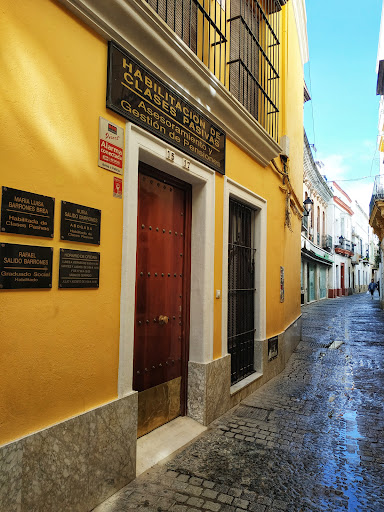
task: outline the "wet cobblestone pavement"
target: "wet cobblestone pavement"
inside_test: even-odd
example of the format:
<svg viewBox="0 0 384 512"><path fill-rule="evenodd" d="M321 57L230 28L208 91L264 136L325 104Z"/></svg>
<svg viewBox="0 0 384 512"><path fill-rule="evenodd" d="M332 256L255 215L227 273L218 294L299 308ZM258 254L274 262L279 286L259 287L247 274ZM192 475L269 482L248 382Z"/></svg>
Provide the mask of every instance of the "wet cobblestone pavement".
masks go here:
<svg viewBox="0 0 384 512"><path fill-rule="evenodd" d="M202 511L225 512L277 512L281 511L304 512L331 511L384 512L384 312L379 309L379 302L364 294L327 300L303 308L303 339L282 373L212 424L207 431L174 457L146 472L98 508L97 512L120 512L133 510L152 512L191 512ZM337 348L329 347L334 340L344 342Z"/></svg>

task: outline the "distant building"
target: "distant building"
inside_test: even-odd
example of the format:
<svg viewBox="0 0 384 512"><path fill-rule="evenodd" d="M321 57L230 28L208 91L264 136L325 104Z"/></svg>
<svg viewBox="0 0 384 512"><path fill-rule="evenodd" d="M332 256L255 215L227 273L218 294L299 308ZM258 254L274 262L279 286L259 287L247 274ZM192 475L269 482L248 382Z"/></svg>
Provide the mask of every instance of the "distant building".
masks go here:
<svg viewBox="0 0 384 512"><path fill-rule="evenodd" d="M304 134L304 169L303 202L311 200L313 204L307 204L302 223L301 246L301 303L305 304L322 299L328 298L329 279L333 262L331 254L332 248L332 238L328 233L328 221L327 214L328 204L332 197L332 193L314 161L312 153L306 134Z"/></svg>
<svg viewBox="0 0 384 512"><path fill-rule="evenodd" d="M373 233L373 231L369 224L369 219L367 214L356 200L353 204L354 214L352 218L352 227L351 236L353 255L351 259L352 269L352 279L351 286L354 293L367 291L368 285L372 278L377 282L376 252L377 254L377 238Z"/></svg>
<svg viewBox="0 0 384 512"><path fill-rule="evenodd" d="M352 217L354 213L352 209L353 201L348 195L335 181L329 183L333 196L329 203L328 212L329 232L334 242L334 262L330 278L329 295L330 298L339 296L352 294L352 270L351 259L353 255L352 236Z"/></svg>

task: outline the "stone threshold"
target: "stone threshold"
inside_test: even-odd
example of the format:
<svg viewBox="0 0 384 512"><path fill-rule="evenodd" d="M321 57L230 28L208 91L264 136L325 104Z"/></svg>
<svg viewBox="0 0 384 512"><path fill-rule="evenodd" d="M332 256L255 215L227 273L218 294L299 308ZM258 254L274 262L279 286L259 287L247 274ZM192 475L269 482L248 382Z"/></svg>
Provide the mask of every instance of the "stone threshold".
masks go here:
<svg viewBox="0 0 384 512"><path fill-rule="evenodd" d="M143 473L150 468L187 444L198 436L208 428L190 418L185 416L179 417L158 428L137 440L136 477Z"/></svg>

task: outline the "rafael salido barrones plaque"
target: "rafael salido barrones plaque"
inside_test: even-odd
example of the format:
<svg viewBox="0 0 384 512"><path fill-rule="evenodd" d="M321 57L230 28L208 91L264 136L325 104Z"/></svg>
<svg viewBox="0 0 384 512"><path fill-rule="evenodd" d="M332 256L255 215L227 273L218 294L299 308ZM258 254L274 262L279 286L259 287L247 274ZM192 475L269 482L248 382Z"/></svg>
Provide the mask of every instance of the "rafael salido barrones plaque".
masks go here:
<svg viewBox="0 0 384 512"><path fill-rule="evenodd" d="M61 208L61 239L75 242L79 242L100 245L100 234L101 212L100 210L93 208L64 201L62 201Z"/></svg>
<svg viewBox="0 0 384 512"><path fill-rule="evenodd" d="M7 289L42 288L52 288L52 270L53 248L49 247L33 246L16 244L0 243L0 289Z"/></svg>
<svg viewBox="0 0 384 512"><path fill-rule="evenodd" d="M3 186L2 191L1 220L1 232L42 237L53 237L54 227L54 206L55 202L54 198Z"/></svg>
<svg viewBox="0 0 384 512"><path fill-rule="evenodd" d="M100 252L80 251L69 249L61 249L60 252L59 275L59 288L99 288L100 257Z"/></svg>

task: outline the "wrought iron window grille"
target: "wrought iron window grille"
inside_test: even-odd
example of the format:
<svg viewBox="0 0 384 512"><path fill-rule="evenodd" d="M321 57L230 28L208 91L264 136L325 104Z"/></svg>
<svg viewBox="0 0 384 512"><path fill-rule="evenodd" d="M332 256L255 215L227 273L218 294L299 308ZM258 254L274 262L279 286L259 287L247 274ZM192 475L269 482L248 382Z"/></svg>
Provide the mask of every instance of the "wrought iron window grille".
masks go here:
<svg viewBox="0 0 384 512"><path fill-rule="evenodd" d="M255 291L255 258L256 250L253 245L252 231L254 212L251 208L231 199L230 202L229 223L228 258L228 350L231 355L231 384L236 383L254 372L255 366L254 342L255 326L254 317Z"/></svg>
<svg viewBox="0 0 384 512"><path fill-rule="evenodd" d="M145 0L163 20L184 42L274 139L278 142L279 57L280 12L285 0L213 0Z"/></svg>

